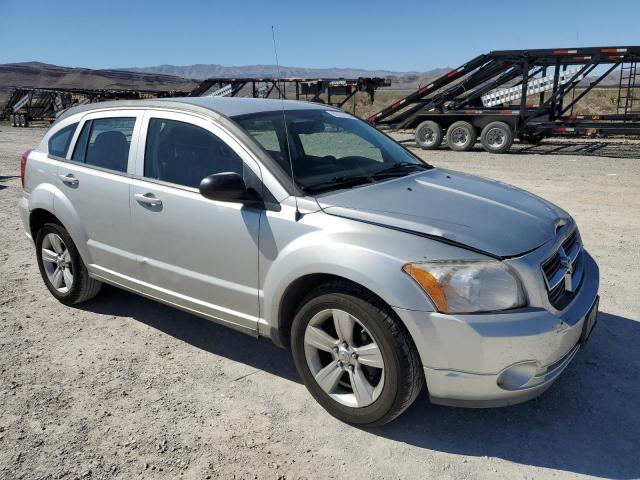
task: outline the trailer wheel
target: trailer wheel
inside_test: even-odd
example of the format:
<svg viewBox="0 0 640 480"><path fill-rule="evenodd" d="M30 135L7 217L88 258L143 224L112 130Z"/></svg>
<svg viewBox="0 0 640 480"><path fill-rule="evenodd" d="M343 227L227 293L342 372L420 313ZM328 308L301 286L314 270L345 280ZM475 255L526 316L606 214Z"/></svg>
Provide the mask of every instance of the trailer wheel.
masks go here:
<svg viewBox="0 0 640 480"><path fill-rule="evenodd" d="M447 143L450 149L456 151L467 151L473 148L474 144L476 143L477 137L475 130L471 124L465 121L456 121L448 129L446 135Z"/></svg>
<svg viewBox="0 0 640 480"><path fill-rule="evenodd" d="M20 114L19 113L18 118L19 127L25 127L25 116L24 114Z"/></svg>
<svg viewBox="0 0 640 480"><path fill-rule="evenodd" d="M415 141L421 148L426 150L437 149L441 144L443 137L442 129L439 124L433 121L424 121L418 125L415 131Z"/></svg>
<svg viewBox="0 0 640 480"><path fill-rule="evenodd" d="M491 122L482 129L481 136L481 142L485 150L490 153L503 153L509 150L513 142L513 133L509 125L503 122Z"/></svg>
<svg viewBox="0 0 640 480"><path fill-rule="evenodd" d="M17 127L17 123L15 114L10 114L9 120L10 122L11 127Z"/></svg>

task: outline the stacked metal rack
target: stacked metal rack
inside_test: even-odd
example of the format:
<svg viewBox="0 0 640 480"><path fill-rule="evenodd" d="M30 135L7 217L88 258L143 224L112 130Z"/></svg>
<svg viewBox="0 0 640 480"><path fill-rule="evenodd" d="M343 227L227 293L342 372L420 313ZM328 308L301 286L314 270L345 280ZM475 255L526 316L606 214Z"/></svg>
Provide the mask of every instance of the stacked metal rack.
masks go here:
<svg viewBox="0 0 640 480"><path fill-rule="evenodd" d="M600 47L565 49L508 50L482 54L371 116L368 120L379 128L414 129L416 142L424 149L438 148L445 137L450 148L462 151L471 149L478 138L487 151L501 153L509 150L515 137L529 143L537 143L546 137L558 135L592 136L621 135L640 135L640 76L636 67L640 59L640 46ZM613 114L573 115L574 107L593 89L616 70L619 70L617 112ZM539 94L538 104L530 104L527 97ZM584 79L591 80L585 85Z"/></svg>
<svg viewBox="0 0 640 480"><path fill-rule="evenodd" d="M287 98L287 94L298 100L305 100L337 106L341 108L359 92L367 94L373 103L376 90L381 87L390 86L391 82L387 79L376 77L360 77L355 79L333 78L310 79L304 78L263 78L248 77L244 78L212 78L205 80L191 92L189 96L201 96L205 95L218 96L236 96L240 95L256 98L269 98L273 95L279 98Z"/></svg>
<svg viewBox="0 0 640 480"><path fill-rule="evenodd" d="M27 127L31 121L37 121L41 120L50 121L54 120L58 113L74 105L110 100L127 99L160 98L185 96L190 92L174 91L128 90L86 89L76 88L49 88L15 87L12 92L1 117L9 120L12 127Z"/></svg>
<svg viewBox="0 0 640 480"><path fill-rule="evenodd" d="M109 90L70 88L50 88L14 87L6 106L0 114L0 118L8 119L11 125L17 127L27 127L31 121L46 120L54 120L59 113L73 105L110 100L212 95L217 96L234 96L241 95L259 98L281 97L286 98L288 94L298 100L302 99L342 107L359 92L366 94L373 103L376 89L390 85L390 80L374 77L362 77L355 79L322 78L318 79L292 78L285 79L267 78L213 78L202 81L193 91Z"/></svg>

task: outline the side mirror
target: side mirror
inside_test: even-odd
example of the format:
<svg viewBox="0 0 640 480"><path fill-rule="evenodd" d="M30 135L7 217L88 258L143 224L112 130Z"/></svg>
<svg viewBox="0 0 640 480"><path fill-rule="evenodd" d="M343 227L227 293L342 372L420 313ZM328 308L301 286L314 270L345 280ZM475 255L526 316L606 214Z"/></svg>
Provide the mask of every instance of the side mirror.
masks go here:
<svg viewBox="0 0 640 480"><path fill-rule="evenodd" d="M258 194L248 189L241 175L234 172L224 172L207 176L200 182L199 189L202 196L208 199L217 201L241 203L254 205L259 201Z"/></svg>

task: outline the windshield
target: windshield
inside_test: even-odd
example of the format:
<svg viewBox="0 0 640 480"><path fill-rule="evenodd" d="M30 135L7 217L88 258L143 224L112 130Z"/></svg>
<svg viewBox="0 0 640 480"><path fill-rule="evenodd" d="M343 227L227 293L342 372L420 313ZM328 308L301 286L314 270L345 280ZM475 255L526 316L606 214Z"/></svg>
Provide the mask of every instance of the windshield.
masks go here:
<svg viewBox="0 0 640 480"><path fill-rule="evenodd" d="M255 139L273 158L287 175L291 175L290 152L296 184L307 193L312 194L364 184L404 175L430 167L391 139L366 123L342 111L312 109L306 110L291 110L285 112L289 141L287 145L282 111L262 112L232 118Z"/></svg>

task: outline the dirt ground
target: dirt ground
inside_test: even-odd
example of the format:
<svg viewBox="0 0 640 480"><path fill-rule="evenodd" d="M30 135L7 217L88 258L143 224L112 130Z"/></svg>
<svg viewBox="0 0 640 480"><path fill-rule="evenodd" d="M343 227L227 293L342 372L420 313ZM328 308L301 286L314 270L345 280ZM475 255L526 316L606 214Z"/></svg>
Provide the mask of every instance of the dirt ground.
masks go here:
<svg viewBox="0 0 640 480"><path fill-rule="evenodd" d="M346 425L327 415L299 382L289 353L270 344L114 288L105 288L97 299L72 309L56 302L40 280L33 248L24 237L16 208L20 194L19 157L24 150L40 141L44 129L13 129L2 124L0 136L0 479L150 478L154 479L257 478L441 479L630 478L640 477L640 294L640 143L617 141L551 141L534 148L516 147L511 155L489 155L478 149L461 155L445 150L418 153L435 165L498 179L528 189L562 206L578 219L584 242L601 266L601 318L590 342L547 393L523 405L500 409L472 410L431 406L425 393L395 423L366 431Z"/></svg>

